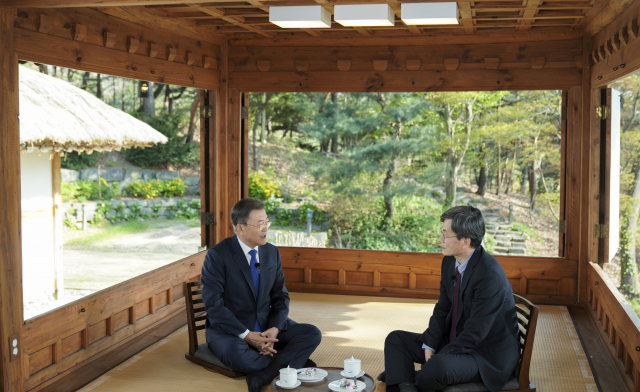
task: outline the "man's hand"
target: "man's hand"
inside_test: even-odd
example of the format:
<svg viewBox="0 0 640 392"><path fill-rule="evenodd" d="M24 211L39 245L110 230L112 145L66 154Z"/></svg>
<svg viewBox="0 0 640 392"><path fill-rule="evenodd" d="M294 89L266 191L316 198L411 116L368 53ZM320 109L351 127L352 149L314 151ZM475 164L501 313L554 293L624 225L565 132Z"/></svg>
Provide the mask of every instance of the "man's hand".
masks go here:
<svg viewBox="0 0 640 392"><path fill-rule="evenodd" d="M425 362L429 360L432 355L434 355L434 353L433 351L429 349L425 349Z"/></svg>
<svg viewBox="0 0 640 392"><path fill-rule="evenodd" d="M259 350L261 354L266 355L271 355L276 352L273 348L273 344L279 340L274 337L270 337L264 336L265 332L250 332L245 336L244 340L251 345Z"/></svg>
<svg viewBox="0 0 640 392"><path fill-rule="evenodd" d="M261 334L262 337L273 339L278 342L277 336L280 331L277 327L273 327L265 331L264 330ZM262 346L261 351L260 349L261 354L265 355L274 356L272 355L278 352L273 348L274 344L273 342L266 344Z"/></svg>

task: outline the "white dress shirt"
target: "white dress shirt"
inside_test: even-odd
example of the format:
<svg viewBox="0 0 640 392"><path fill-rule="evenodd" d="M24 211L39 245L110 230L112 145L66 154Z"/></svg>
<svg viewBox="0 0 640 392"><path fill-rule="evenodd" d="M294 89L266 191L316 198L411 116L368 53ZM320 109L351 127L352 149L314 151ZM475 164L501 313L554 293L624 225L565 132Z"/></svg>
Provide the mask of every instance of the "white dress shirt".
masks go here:
<svg viewBox="0 0 640 392"><path fill-rule="evenodd" d="M239 243L247 259L249 266L251 262L251 255L248 253L252 250L256 250L256 256L255 256L258 263L259 263L259 257L258 246L252 249L241 241L239 237L237 237ZM248 328L244 333L243 333L237 336L242 339L243 339L247 336L250 331Z"/></svg>

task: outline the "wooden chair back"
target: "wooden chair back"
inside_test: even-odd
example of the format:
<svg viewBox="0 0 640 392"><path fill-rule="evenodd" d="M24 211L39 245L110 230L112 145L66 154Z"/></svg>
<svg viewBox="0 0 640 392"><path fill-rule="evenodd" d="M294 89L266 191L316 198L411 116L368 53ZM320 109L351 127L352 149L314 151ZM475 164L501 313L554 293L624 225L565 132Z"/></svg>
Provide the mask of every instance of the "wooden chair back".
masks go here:
<svg viewBox="0 0 640 392"><path fill-rule="evenodd" d="M184 283L187 312L189 347L189 353L192 357L198 348L198 340L197 331L205 329L206 313L202 297L202 281L197 281L195 282L188 282Z"/></svg>
<svg viewBox="0 0 640 392"><path fill-rule="evenodd" d="M184 282L184 290L186 303L189 346L189 352L185 354L185 358L194 363L202 366L206 369L233 378L241 377L245 373L238 372L228 367L212 354L206 344L199 347L197 331L204 330L207 316L202 297L202 288L203 284L200 280L195 282Z"/></svg>
<svg viewBox="0 0 640 392"><path fill-rule="evenodd" d="M520 352L520 357L518 381L521 390L532 390L529 378L530 368L539 308L528 300L514 293L514 300L516 304L516 308L518 320L518 325L520 332L519 336Z"/></svg>

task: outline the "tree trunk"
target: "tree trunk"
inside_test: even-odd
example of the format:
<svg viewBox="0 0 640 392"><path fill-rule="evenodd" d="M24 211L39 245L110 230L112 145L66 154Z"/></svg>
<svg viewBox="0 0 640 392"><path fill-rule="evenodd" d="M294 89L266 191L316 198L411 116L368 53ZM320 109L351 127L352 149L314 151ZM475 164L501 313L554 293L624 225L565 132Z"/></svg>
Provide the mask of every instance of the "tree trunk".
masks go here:
<svg viewBox="0 0 640 392"><path fill-rule="evenodd" d="M485 160L483 165L480 170L480 174L479 174L477 183L478 187L478 189L476 193L477 194L484 197L484 196L486 192L487 180L488 164L486 160Z"/></svg>
<svg viewBox="0 0 640 392"><path fill-rule="evenodd" d="M391 219L393 215L393 206L392 197L390 193L390 189L394 174L396 165L396 159L392 159L391 166L387 171L385 178L383 181L383 190L385 209L386 209L385 218Z"/></svg>
<svg viewBox="0 0 640 392"><path fill-rule="evenodd" d="M96 97L102 99L103 96L102 91L102 81L101 74L98 73L96 79Z"/></svg>
<svg viewBox="0 0 640 392"><path fill-rule="evenodd" d="M35 63L39 68L39 72L44 74L48 75L48 66L44 64L36 63Z"/></svg>
<svg viewBox="0 0 640 392"><path fill-rule="evenodd" d="M88 82L88 80L90 76L90 71L89 73L88 71L83 74L82 83L80 88L84 90L87 90Z"/></svg>
<svg viewBox="0 0 640 392"><path fill-rule="evenodd" d="M502 171L501 156L501 143L499 142L498 141L497 168L496 188L497 187L496 193L498 198L500 198L501 194Z"/></svg>
<svg viewBox="0 0 640 392"><path fill-rule="evenodd" d="M519 191L523 194L526 194L526 185L528 180L529 166L530 165L526 165L523 170L522 173L521 190Z"/></svg>
<svg viewBox="0 0 640 392"><path fill-rule="evenodd" d="M194 142L196 129L195 125L197 117L197 110L199 106L200 100L198 93L195 97L193 102L191 106L190 113L189 130L187 138L187 143L191 143Z"/></svg>

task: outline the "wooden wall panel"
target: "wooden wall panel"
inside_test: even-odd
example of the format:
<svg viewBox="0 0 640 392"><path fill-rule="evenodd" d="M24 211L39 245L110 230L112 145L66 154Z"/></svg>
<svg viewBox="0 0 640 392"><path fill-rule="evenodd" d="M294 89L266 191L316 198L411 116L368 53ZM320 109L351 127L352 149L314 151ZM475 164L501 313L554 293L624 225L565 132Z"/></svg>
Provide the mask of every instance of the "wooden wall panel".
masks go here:
<svg viewBox="0 0 640 392"><path fill-rule="evenodd" d="M25 375L28 370L25 366L26 360L24 338L22 331L23 316L21 234L21 197L20 174L19 128L18 117L19 113L18 94L18 59L14 51L14 28L15 10L0 10L0 169L0 223L0 308L0 380L0 391L23 391ZM10 338L18 340L18 356L12 356L13 344L9 345Z"/></svg>
<svg viewBox="0 0 640 392"><path fill-rule="evenodd" d="M439 298L440 275L442 254L359 250L307 248L280 247L287 288L291 291L418 298ZM576 299L577 261L557 258L499 256L497 257L516 293L524 296L538 304L574 304ZM344 282L339 281L343 270L345 275Z"/></svg>
<svg viewBox="0 0 640 392"><path fill-rule="evenodd" d="M159 293L154 296L154 308L153 310L154 312L159 309L167 305L168 301L168 290Z"/></svg>
<svg viewBox="0 0 640 392"><path fill-rule="evenodd" d="M82 348L82 333L78 332L71 335L63 339L61 343L62 347L62 357L63 359L81 350Z"/></svg>
<svg viewBox="0 0 640 392"><path fill-rule="evenodd" d="M53 363L53 346L47 346L29 355L29 375L32 375L47 367Z"/></svg>
<svg viewBox="0 0 640 392"><path fill-rule="evenodd" d="M242 156L243 148L242 144L243 134L243 120L241 119L242 101L242 94L238 89L229 88L228 105L228 183L226 198L228 198L228 214L222 217L221 223L226 227L227 236L232 236L234 232L232 223L230 219L230 211L233 205L242 198L243 165L242 160Z"/></svg>
<svg viewBox="0 0 640 392"><path fill-rule="evenodd" d="M107 336L107 319L98 322L89 326L89 343L90 345L98 341Z"/></svg>
<svg viewBox="0 0 640 392"><path fill-rule="evenodd" d="M33 361L30 357L28 366L33 369L40 368L35 372L30 372L26 381L26 390L45 386L59 379L87 361L98 360L107 350L130 341L159 323L184 310L185 303L180 288L185 281L198 280L205 254L202 252L107 289L28 321L23 325L24 344L25 350L32 355L39 353ZM168 298L169 290L174 298L173 302L151 312L151 302L159 303L161 297ZM53 363L54 345L61 345L58 363ZM46 363L46 350L50 350L51 363L43 368ZM130 317L130 309L135 309L132 321ZM77 350L79 340L81 349Z"/></svg>
<svg viewBox="0 0 640 392"><path fill-rule="evenodd" d="M582 146L582 138L583 132L582 123L583 119L582 114L582 86L578 85L570 88L568 92L567 107L567 145L565 163L565 182L564 187L567 203L565 203L564 215L566 220L566 228L564 248L564 255L566 259L577 260L579 256L580 233L583 226L580 221L581 205L581 194Z"/></svg>

